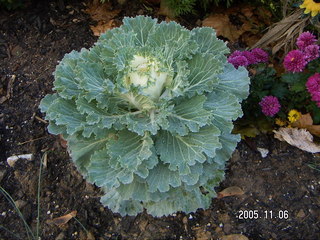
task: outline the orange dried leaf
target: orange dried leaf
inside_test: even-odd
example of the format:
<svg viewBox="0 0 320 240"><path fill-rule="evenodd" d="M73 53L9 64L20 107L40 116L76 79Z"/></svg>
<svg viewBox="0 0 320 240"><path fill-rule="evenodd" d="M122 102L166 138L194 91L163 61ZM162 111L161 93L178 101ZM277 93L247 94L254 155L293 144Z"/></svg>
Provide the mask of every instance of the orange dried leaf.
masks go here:
<svg viewBox="0 0 320 240"><path fill-rule="evenodd" d="M309 114L304 114L295 122L291 124L293 126L291 127L303 128L307 129L310 133L316 136L320 137L320 125L313 125L313 120L310 114L308 113Z"/></svg>
<svg viewBox="0 0 320 240"><path fill-rule="evenodd" d="M60 145L62 145L60 146L66 149L67 147L67 142L60 133L58 136L59 136L59 140L58 140Z"/></svg>
<svg viewBox="0 0 320 240"><path fill-rule="evenodd" d="M237 27L232 24L229 19L229 16L225 14L213 14L203 20L202 25L202 26L215 28L214 29L216 30L217 36L222 36L230 40L231 41L236 41L245 31L246 30L240 29L238 31Z"/></svg>
<svg viewBox="0 0 320 240"><path fill-rule="evenodd" d="M244 192L240 187L236 186L233 186L229 187L225 189L218 193L218 198L229 197L227 196L243 195L244 193Z"/></svg>
<svg viewBox="0 0 320 240"><path fill-rule="evenodd" d="M307 126L308 131L312 134L318 137L320 137L320 125L309 125L311 126Z"/></svg>
<svg viewBox="0 0 320 240"><path fill-rule="evenodd" d="M71 219L77 215L77 211L73 211L63 216L55 218L51 220L47 220L47 223L50 224L54 224L58 226L61 226L65 224Z"/></svg>
<svg viewBox="0 0 320 240"><path fill-rule="evenodd" d="M86 13L88 13L91 17L91 18L97 22L97 26L91 26L91 30L92 30L95 36L99 36L107 30L117 26L116 25L113 19L117 16L120 11L121 10L113 10L110 2L100 3L100 1L98 1L94 0L94 1L88 4L88 8L86 9Z"/></svg>
<svg viewBox="0 0 320 240"><path fill-rule="evenodd" d="M308 112L308 114L302 114L300 118L296 121L291 124L293 127L304 128L305 128L310 125L313 125L313 121L311 116Z"/></svg>

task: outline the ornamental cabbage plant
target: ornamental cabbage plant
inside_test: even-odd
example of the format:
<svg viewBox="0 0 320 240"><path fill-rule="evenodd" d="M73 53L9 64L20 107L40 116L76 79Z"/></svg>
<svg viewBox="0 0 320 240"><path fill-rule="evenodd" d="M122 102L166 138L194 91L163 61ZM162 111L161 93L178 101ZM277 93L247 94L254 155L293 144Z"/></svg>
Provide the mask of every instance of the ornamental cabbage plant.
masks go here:
<svg viewBox="0 0 320 240"><path fill-rule="evenodd" d="M41 102L40 107L49 122L48 131L53 134L61 134L68 142L68 147L73 161L83 176L89 181L102 188L104 194L101 199L102 204L122 215L135 215L145 210L153 216L168 215L178 211L192 212L200 208L209 208L212 198L216 196L214 189L224 177L225 166L240 139L238 135L231 134L234 120L242 115L240 102L248 96L249 82L247 71L243 66L236 69L228 63L225 55L229 52L224 42L217 38L212 28L196 28L190 31L174 22L158 24L156 19L142 16L132 18L124 18L122 26L108 31L102 35L92 48L66 54L55 70L54 93L46 96Z"/></svg>

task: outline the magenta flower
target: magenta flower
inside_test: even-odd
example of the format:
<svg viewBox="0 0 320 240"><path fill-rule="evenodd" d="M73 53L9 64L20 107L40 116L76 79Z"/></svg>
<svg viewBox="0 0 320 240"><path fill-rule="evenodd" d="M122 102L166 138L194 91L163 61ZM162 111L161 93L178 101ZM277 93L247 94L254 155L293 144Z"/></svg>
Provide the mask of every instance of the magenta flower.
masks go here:
<svg viewBox="0 0 320 240"><path fill-rule="evenodd" d="M284 61L283 63L286 70L290 72L302 72L307 64L308 63L306 60L305 54L301 51L299 50L292 50L285 56Z"/></svg>
<svg viewBox="0 0 320 240"><path fill-rule="evenodd" d="M241 51L237 50L233 52L229 57L229 58L233 58L239 56L243 56L243 53Z"/></svg>
<svg viewBox="0 0 320 240"><path fill-rule="evenodd" d="M315 93L313 94L311 99L316 102L320 102L320 92Z"/></svg>
<svg viewBox="0 0 320 240"><path fill-rule="evenodd" d="M320 49L319 45L311 45L307 46L304 50L305 56L306 56L306 60L309 62L318 58L319 56L319 49Z"/></svg>
<svg viewBox="0 0 320 240"><path fill-rule="evenodd" d="M259 63L258 62L254 55L249 51L243 51L242 53L244 57L246 57L248 61L248 65L253 64Z"/></svg>
<svg viewBox="0 0 320 240"><path fill-rule="evenodd" d="M232 64L237 70L239 66L245 66L249 65L249 63L246 57L242 56L236 56L234 57L230 57L228 58L228 62Z"/></svg>
<svg viewBox="0 0 320 240"><path fill-rule="evenodd" d="M304 50L307 46L312 45L317 41L316 37L314 35L307 31L308 32L303 32L297 39L296 44L300 50Z"/></svg>
<svg viewBox="0 0 320 240"><path fill-rule="evenodd" d="M261 107L262 111L264 115L272 117L280 111L281 106L277 97L271 96L265 96L259 103L259 104Z"/></svg>
<svg viewBox="0 0 320 240"><path fill-rule="evenodd" d="M268 62L268 53L263 50L260 48L256 48L251 51L251 52L253 56L254 56L257 61L257 62L261 62L263 63Z"/></svg>
<svg viewBox="0 0 320 240"><path fill-rule="evenodd" d="M306 86L308 90L311 93L309 94L313 94L317 92L320 92L320 73L315 73L315 74L309 77L306 83Z"/></svg>
<svg viewBox="0 0 320 240"><path fill-rule="evenodd" d="M316 102L319 107L320 107L320 73L315 73L315 74L309 77L306 83L306 85L307 89L311 96L311 99Z"/></svg>

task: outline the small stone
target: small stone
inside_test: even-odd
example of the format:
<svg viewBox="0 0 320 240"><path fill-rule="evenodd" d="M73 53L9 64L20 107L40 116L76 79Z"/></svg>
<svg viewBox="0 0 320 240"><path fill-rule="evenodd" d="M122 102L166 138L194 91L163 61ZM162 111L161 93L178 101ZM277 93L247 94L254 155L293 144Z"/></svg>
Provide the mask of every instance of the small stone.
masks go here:
<svg viewBox="0 0 320 240"><path fill-rule="evenodd" d="M21 159L25 159L31 161L33 158L33 154L23 154L19 155L14 155L7 158L7 162L10 167L14 167L14 166L17 161L17 160Z"/></svg>
<svg viewBox="0 0 320 240"><path fill-rule="evenodd" d="M296 216L299 218L304 218L306 216L305 212L301 209L300 209Z"/></svg>

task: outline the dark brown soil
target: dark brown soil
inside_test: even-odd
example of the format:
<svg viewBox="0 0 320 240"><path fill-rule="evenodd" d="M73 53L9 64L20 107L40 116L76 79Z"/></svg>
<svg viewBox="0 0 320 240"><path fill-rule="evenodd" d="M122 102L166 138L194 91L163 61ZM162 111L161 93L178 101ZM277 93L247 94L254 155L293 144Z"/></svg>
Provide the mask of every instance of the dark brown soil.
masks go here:
<svg viewBox="0 0 320 240"><path fill-rule="evenodd" d="M320 186L319 171L309 167L307 164L320 161L319 155L310 154L276 140L269 134L251 140L250 144L244 141L240 143L227 167L226 179L216 191L232 186L237 186L243 189L246 194L218 199L213 199L211 209L201 210L191 214L178 213L170 217L155 218L144 213L134 217L120 217L101 205L99 201L99 189L85 182L76 170L59 138L48 134L43 117L38 108L40 100L51 91L53 79L52 74L58 61L68 52L90 47L96 40L89 27L92 20L83 12L85 5L82 1L66 1L30 2L22 9L11 12L0 10L0 169L0 186L7 191L19 207L27 222L35 232L37 213L37 192L40 161L46 153L47 158L41 174L40 221L39 235L45 240L72 239L181 239L217 239L229 234L242 234L251 239L320 239ZM0 193L0 239L28 239L24 224L8 201ZM119 18L127 15L148 14L140 1L130 1L128 5L122 8ZM62 226L51 225L49 220L61 216L77 210L77 216ZM30 161L21 158L12 168L7 163L7 158L13 155L33 153L34 158ZM269 150L268 156L264 158L252 148L252 144ZM239 219L242 211L244 217L256 209L259 214L259 219ZM189 28L194 25L194 20L181 19L181 23ZM283 214L288 214L287 220Z"/></svg>

